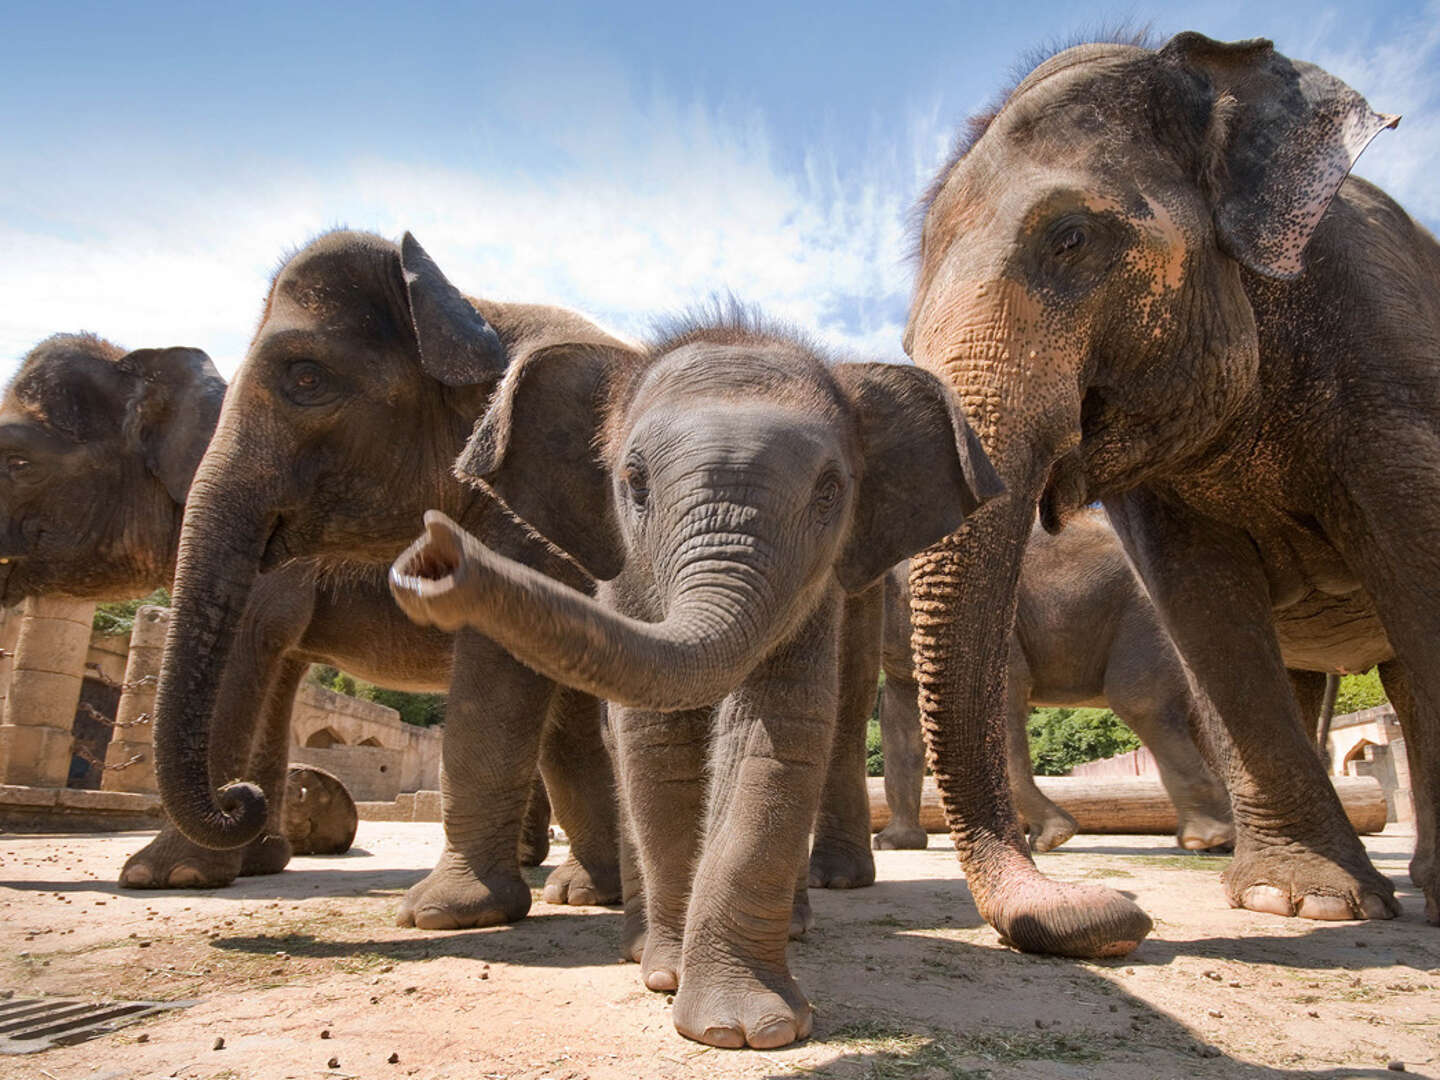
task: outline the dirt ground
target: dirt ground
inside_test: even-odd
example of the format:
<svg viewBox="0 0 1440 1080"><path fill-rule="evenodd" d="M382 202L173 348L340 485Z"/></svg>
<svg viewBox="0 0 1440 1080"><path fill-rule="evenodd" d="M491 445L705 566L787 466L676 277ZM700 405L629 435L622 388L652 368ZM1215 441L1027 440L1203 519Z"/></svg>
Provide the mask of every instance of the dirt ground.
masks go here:
<svg viewBox="0 0 1440 1080"><path fill-rule="evenodd" d="M1406 914L1392 924L1309 923L1229 910L1216 881L1225 859L1180 854L1156 837L1080 837L1038 862L1057 879L1104 881L1136 898L1155 917L1156 929L1135 954L1120 961L1084 962L1024 956L1005 948L976 914L949 844L934 837L929 852L878 852L879 884L863 891L814 893L816 928L791 950L794 970L818 1011L813 1038L778 1052L718 1051L683 1040L671 1026L666 997L643 990L636 966L617 963L618 912L536 905L527 919L513 926L466 932L417 931L392 925L399 896L430 867L441 843L438 825L365 823L346 857L295 859L285 873L214 892L129 892L114 886L122 862L147 834L0 837L0 992L194 1003L84 1043L0 1060L0 1076L66 1080L118 1078L451 1077L469 1080L633 1080L637 1078L857 1078L921 1080L990 1077L1371 1077L1398 1061L1412 1074L1440 1078L1440 930L1424 925L1421 902L1405 873L1412 838L1389 834L1366 841L1377 865L1399 885Z"/></svg>

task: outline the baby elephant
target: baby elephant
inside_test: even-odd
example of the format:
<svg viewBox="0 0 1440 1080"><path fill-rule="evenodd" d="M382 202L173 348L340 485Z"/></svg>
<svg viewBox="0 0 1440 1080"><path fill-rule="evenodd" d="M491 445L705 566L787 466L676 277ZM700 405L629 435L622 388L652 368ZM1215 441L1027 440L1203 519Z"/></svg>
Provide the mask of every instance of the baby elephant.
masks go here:
<svg viewBox="0 0 1440 1080"><path fill-rule="evenodd" d="M617 354L536 355L512 369L456 465L459 475L482 482L602 583L595 600L494 553L437 512L426 516L426 533L392 567L392 592L411 618L449 628L473 625L547 676L609 700L623 802L644 895L643 979L649 989L675 992L673 1019L681 1035L715 1046L773 1048L809 1034L812 1012L786 965L787 933L828 762L840 688L838 642L843 595L861 592L897 560L947 535L1003 486L944 384L916 367L869 363L826 365L810 346L739 311L683 326L642 356L616 361Z"/></svg>

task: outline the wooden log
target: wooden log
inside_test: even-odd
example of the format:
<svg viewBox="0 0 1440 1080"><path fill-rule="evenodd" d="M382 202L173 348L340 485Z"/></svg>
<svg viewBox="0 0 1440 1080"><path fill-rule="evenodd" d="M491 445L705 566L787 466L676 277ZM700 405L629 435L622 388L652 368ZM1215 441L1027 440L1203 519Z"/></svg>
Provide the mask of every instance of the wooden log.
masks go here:
<svg viewBox="0 0 1440 1080"><path fill-rule="evenodd" d="M1044 794L1077 819L1081 833L1174 835L1178 825L1176 812L1159 780L1150 778L1035 777ZM1381 832L1386 822L1386 803L1379 781L1372 777L1337 777L1332 780L1351 824L1361 834ZM920 823L929 833L948 833L934 778L926 776L922 791ZM883 777L867 778L873 832L889 823L890 813L884 796Z"/></svg>

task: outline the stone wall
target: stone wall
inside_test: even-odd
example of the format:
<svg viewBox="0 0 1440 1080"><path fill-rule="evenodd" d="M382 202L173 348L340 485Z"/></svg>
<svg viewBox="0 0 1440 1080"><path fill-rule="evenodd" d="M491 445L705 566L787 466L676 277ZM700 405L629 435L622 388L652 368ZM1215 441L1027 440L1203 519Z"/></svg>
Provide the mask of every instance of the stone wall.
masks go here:
<svg viewBox="0 0 1440 1080"><path fill-rule="evenodd" d="M142 606L130 638L92 634L93 604L34 598L0 617L0 784L64 789L71 766L76 712L84 682L123 689L111 717L113 732L106 749L102 784L106 791L147 794L155 792L151 716L169 609ZM394 709L339 694L308 682L301 685L292 714L291 760L323 767L341 778L357 800L390 801L402 792L438 788L442 731L404 724Z"/></svg>

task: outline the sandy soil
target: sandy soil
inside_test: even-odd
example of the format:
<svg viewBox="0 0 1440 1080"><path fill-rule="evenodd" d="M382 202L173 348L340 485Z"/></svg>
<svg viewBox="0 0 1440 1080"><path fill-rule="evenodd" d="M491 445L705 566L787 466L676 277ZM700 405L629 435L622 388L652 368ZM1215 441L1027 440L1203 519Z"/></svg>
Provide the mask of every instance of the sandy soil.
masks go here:
<svg viewBox="0 0 1440 1080"><path fill-rule="evenodd" d="M124 859L145 835L0 837L0 990L113 999L181 1000L195 1003L88 1042L0 1061L0 1077L103 1080L114 1077L451 1077L469 1080L596 1080L817 1077L928 1080L956 1077L1371 1077L1400 1061L1411 1074L1440 1078L1440 930L1423 925L1421 901L1404 873L1412 838L1389 834L1366 841L1380 868L1399 884L1406 914L1391 924L1309 923L1229 910L1215 879L1225 860L1179 854L1156 838L1078 837L1039 864L1056 878L1102 880L1136 897L1156 919L1156 930L1134 955L1118 962L1082 962L1023 956L1005 948L978 918L948 843L926 852L879 852L879 885L861 891L813 893L818 925L792 952L794 971L817 1008L815 1035L807 1042L775 1053L719 1051L688 1043L672 1030L666 997L642 989L636 967L615 961L620 917L613 909L554 908L538 901L523 923L483 931L426 932L391 925L398 898L431 865L441 838L435 825L362 823L355 850L341 858L297 858L285 873L214 892L126 892L112 884Z"/></svg>

